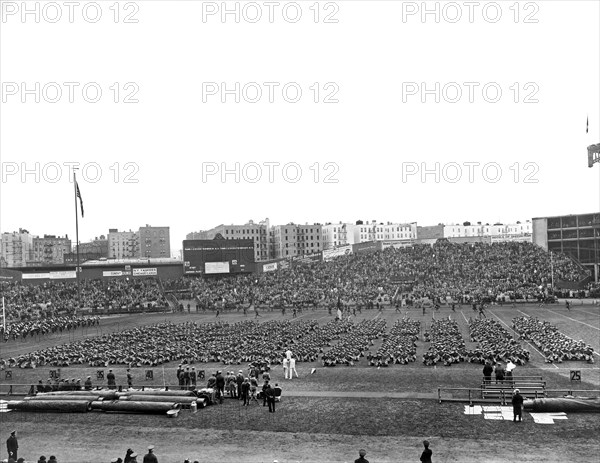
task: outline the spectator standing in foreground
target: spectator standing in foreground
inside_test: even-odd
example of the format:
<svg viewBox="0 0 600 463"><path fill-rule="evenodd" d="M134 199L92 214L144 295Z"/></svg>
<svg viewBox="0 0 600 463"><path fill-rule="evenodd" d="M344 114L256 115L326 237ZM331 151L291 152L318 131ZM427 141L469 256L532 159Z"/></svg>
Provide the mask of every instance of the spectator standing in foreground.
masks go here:
<svg viewBox="0 0 600 463"><path fill-rule="evenodd" d="M364 458L366 454L366 452L364 449L360 449L359 452L359 458L355 460L355 462L353 463L369 463L369 461Z"/></svg>
<svg viewBox="0 0 600 463"><path fill-rule="evenodd" d="M522 420L522 411L524 399L520 394L519 389L515 389L513 395L512 401L514 418L513 417L513 422L516 422L518 417L520 423Z"/></svg>
<svg viewBox="0 0 600 463"><path fill-rule="evenodd" d="M108 375L107 373L107 378L108 388L111 389L116 389L116 379L112 369L110 369Z"/></svg>
<svg viewBox="0 0 600 463"><path fill-rule="evenodd" d="M494 369L489 361L486 361L485 365L483 369L484 382L487 384L491 384L491 376L494 370Z"/></svg>
<svg viewBox="0 0 600 463"><path fill-rule="evenodd" d="M432 452L429 448L430 443L426 440L423 441L424 449L424 450L421 455L420 460L423 463L432 463L431 456L432 458Z"/></svg>
<svg viewBox="0 0 600 463"><path fill-rule="evenodd" d="M18 457L17 458L18 446L18 442L16 436L16 430L13 430L10 434L10 435L6 442L7 446L8 456L16 461Z"/></svg>
<svg viewBox="0 0 600 463"><path fill-rule="evenodd" d="M158 459L157 458L153 452L154 446L153 447L152 445L148 447L148 453L144 456L143 461L143 463L158 463Z"/></svg>
<svg viewBox="0 0 600 463"><path fill-rule="evenodd" d="M503 384L504 383L505 371L504 367L501 362L497 362L495 369L495 373L496 383L497 385L499 381Z"/></svg>

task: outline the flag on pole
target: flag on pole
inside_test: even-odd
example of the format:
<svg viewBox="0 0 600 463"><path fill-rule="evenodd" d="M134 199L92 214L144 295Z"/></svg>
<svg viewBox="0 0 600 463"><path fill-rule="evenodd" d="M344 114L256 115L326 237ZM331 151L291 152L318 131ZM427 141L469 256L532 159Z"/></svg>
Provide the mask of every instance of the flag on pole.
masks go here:
<svg viewBox="0 0 600 463"><path fill-rule="evenodd" d="M79 198L80 202L80 206L81 210L82 218L84 217L84 210L83 206L82 197L78 185L77 181L75 181L76 189L76 196Z"/></svg>
<svg viewBox="0 0 600 463"><path fill-rule="evenodd" d="M589 132L589 115L586 120L586 134L590 133Z"/></svg>

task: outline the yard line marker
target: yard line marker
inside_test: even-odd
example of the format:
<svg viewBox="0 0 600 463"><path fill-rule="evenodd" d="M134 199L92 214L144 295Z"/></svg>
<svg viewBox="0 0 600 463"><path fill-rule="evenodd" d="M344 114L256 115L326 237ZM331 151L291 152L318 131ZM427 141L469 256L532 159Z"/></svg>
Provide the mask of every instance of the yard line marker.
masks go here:
<svg viewBox="0 0 600 463"><path fill-rule="evenodd" d="M521 336L502 320L490 309L488 309L488 312L492 314L495 317L511 331L517 335ZM524 341L537 352L545 359L545 356L534 346L528 341ZM557 369L559 368L553 363L551 364Z"/></svg>
<svg viewBox="0 0 600 463"><path fill-rule="evenodd" d="M580 323L587 326L597 330L600 331L600 328L596 327L581 321L571 318L557 312L553 311L549 309L545 309L557 315L559 315L570 320L575 322Z"/></svg>
<svg viewBox="0 0 600 463"><path fill-rule="evenodd" d="M578 309L574 308L571 310L577 310L577 311L585 313L590 315L599 316L600 318L600 313L595 313L586 311L582 309Z"/></svg>
<svg viewBox="0 0 600 463"><path fill-rule="evenodd" d="M468 324L468 321L461 308L461 311L460 311L466 323L467 322Z"/></svg>
<svg viewBox="0 0 600 463"><path fill-rule="evenodd" d="M523 312L519 309L518 308L518 312L519 312L525 316L527 317L531 317L529 315Z"/></svg>

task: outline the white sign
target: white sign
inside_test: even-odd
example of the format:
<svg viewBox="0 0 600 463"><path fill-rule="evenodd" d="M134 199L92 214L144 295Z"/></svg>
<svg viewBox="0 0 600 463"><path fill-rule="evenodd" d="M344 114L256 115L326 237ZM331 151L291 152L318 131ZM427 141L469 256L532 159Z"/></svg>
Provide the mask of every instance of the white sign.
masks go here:
<svg viewBox="0 0 600 463"><path fill-rule="evenodd" d="M275 271L278 267L276 262L272 263L264 264L263 266L263 272Z"/></svg>
<svg viewBox="0 0 600 463"><path fill-rule="evenodd" d="M352 245L341 246L333 249L323 251L323 261L329 261L336 257L352 254Z"/></svg>
<svg viewBox="0 0 600 463"><path fill-rule="evenodd" d="M139 268L137 269L133 269L133 276L146 276L157 275L157 268Z"/></svg>
<svg viewBox="0 0 600 463"><path fill-rule="evenodd" d="M208 274L226 273L230 273L230 268L228 260L227 262L206 262L205 265L205 273Z"/></svg>
<svg viewBox="0 0 600 463"><path fill-rule="evenodd" d="M23 273L22 275L22 279L48 279L50 278L50 274L48 273L35 273L31 274Z"/></svg>
<svg viewBox="0 0 600 463"><path fill-rule="evenodd" d="M76 271L57 271L55 272L50 272L49 277L51 279L73 279L77 278Z"/></svg>
<svg viewBox="0 0 600 463"><path fill-rule="evenodd" d="M103 277L111 277L122 276L124 272L120 271L103 271Z"/></svg>

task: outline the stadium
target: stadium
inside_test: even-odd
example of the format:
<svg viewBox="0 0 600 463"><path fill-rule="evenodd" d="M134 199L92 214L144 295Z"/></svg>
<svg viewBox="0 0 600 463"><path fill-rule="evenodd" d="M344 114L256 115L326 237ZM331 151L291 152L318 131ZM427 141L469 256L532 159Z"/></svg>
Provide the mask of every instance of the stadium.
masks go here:
<svg viewBox="0 0 600 463"><path fill-rule="evenodd" d="M353 462L362 447L373 461L414 461L421 453L423 439L430 441L436 461L587 461L598 452L599 415L569 410L550 419L525 410L522 423L513 423L510 403L514 387L520 389L526 400L570 397L598 397L600 386L598 366L599 290L587 269L565 253L550 253L531 243L453 243L441 238L432 244L344 254L327 260L290 260L273 271L241 272L224 263L254 259L242 253L248 243L242 241L238 252L215 244L202 256L193 242L179 270L155 263L132 265L120 275L114 264L99 279L97 264L84 264L82 281L52 279L37 268L37 279L13 272L0 283L6 319L1 350L2 431L37 437L20 440L18 452L32 462L34 455L56 455L59 461L113 462L131 449L142 458L151 444L160 462L206 461L291 462L302 461ZM57 413L57 403L45 399L26 410L16 405L52 395L114 391L122 394L157 390L202 391L197 410L185 406L176 413L138 413L90 411ZM269 414L263 399L238 400L237 375L257 377L259 393L267 373L282 395ZM506 365L514 361L512 378L483 380L484 364ZM188 269L222 269L215 275L195 275ZM226 385L221 398L214 377L219 371ZM292 371L285 359L289 352L297 365ZM57 445L60 436L69 436L68 442ZM93 406L109 401L93 399ZM0 459L8 458L4 447Z"/></svg>

